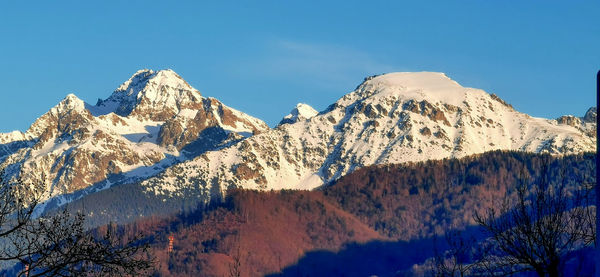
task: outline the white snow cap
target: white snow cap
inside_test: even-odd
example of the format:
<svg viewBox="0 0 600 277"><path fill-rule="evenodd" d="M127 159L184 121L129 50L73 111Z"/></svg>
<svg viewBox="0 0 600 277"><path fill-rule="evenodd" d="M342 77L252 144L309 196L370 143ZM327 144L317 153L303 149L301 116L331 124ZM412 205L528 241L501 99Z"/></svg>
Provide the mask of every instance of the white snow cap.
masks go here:
<svg viewBox="0 0 600 277"><path fill-rule="evenodd" d="M436 72L398 72L375 76L366 78L364 82L360 85L356 93L344 102L351 101L356 101L355 97L364 98L377 94L381 96L392 94L401 94L408 98L417 99L426 99L431 102L440 102L458 105L464 101L466 96L466 92L480 91L484 92L480 90L463 87L458 83L448 77L444 73Z"/></svg>
<svg viewBox="0 0 600 277"><path fill-rule="evenodd" d="M95 116L106 114L113 112L126 117L139 103L143 99L147 100L146 103L160 109L167 107L177 110L177 105L186 102L196 102L202 99L200 92L191 87L185 80L176 73L170 69L155 71L148 69L143 69L137 71L134 75L118 87L108 99L104 100L100 100L95 107L90 107L90 109Z"/></svg>
<svg viewBox="0 0 600 277"><path fill-rule="evenodd" d="M318 112L313 108L310 105L302 103L298 103L294 109L289 113L291 114L286 115L279 124L279 125L284 124L289 124L297 122L302 120L306 120L311 118L318 114Z"/></svg>
<svg viewBox="0 0 600 277"><path fill-rule="evenodd" d="M460 88L463 88L458 83L445 75L445 73L437 72L398 72L394 73L390 73L374 77L368 82L380 84L387 86L400 86L408 88L417 88L436 91Z"/></svg>
<svg viewBox="0 0 600 277"><path fill-rule="evenodd" d="M138 93L145 87L150 83L155 84L159 84L163 86L168 86L174 88L179 88L192 89L192 87L186 82L176 73L172 69L167 69L156 71L149 69L142 69L134 73L132 77L119 86L114 92L126 92L128 96L134 93Z"/></svg>
<svg viewBox="0 0 600 277"><path fill-rule="evenodd" d="M74 94L70 93L57 105L51 109L51 112L58 114L62 112L67 111L73 110L82 111L85 109L85 105L84 101L79 98Z"/></svg>
<svg viewBox="0 0 600 277"><path fill-rule="evenodd" d="M136 71L130 78L118 87L115 91L115 92L120 91L126 91L131 87L144 81L150 78L154 73L154 71L149 69L143 69ZM128 94L132 94L131 90Z"/></svg>

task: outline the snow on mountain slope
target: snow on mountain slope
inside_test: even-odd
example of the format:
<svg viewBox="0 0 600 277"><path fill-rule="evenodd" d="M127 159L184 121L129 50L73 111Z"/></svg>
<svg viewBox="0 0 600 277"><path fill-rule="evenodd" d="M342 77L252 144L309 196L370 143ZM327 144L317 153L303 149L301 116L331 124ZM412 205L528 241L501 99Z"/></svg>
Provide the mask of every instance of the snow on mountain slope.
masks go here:
<svg viewBox="0 0 600 277"><path fill-rule="evenodd" d="M73 94L69 94L66 98L35 121L26 133L16 132L0 135L0 167L8 178L19 177L38 184L44 193L41 199L47 199L60 195L92 187L104 188L111 184L139 180L153 175L176 163L183 161L208 150L213 150L269 129L264 122L224 105L216 99L204 97L172 70L140 70L115 90L109 98L100 101L94 106L85 103Z"/></svg>
<svg viewBox="0 0 600 277"><path fill-rule="evenodd" d="M156 194L181 194L184 189L195 188L208 197L215 193L222 193L229 187L240 187L258 189L311 189L332 181L358 168L370 165L459 157L498 149L567 154L595 150L595 123L590 120L546 119L532 117L516 111L501 99L482 90L463 87L442 73L420 72L416 73L393 73L368 78L354 91L342 97L335 103L317 115L279 125L274 129L254 136L228 147L214 151L209 151L192 160L174 166L142 183L147 191ZM294 118L293 112L289 118Z"/></svg>
<svg viewBox="0 0 600 277"><path fill-rule="evenodd" d="M303 103L298 103L294 109L287 115L282 119L278 125L295 123L299 121L301 121L309 119L318 114L318 113L315 109L308 105Z"/></svg>
<svg viewBox="0 0 600 277"><path fill-rule="evenodd" d="M170 70L164 70L156 72L152 70L144 69L136 72L129 80L125 82L119 87L115 91L109 98L103 101L99 101L95 107L91 108L95 115L106 114L112 112L121 116L128 116L132 115L141 119L149 119L159 121L164 121L170 118L176 114L182 109L200 109L202 104L200 92L193 88L178 75L174 72Z"/></svg>

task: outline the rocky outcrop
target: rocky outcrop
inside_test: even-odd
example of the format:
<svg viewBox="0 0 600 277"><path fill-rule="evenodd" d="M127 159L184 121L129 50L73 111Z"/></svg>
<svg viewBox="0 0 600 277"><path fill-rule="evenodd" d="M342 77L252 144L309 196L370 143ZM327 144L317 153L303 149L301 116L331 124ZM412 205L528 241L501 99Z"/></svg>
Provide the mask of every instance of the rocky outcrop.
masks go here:
<svg viewBox="0 0 600 277"><path fill-rule="evenodd" d="M515 150L556 154L569 154L595 150L595 138L588 131L595 128L595 123L583 122L577 127L551 120L533 118L517 111L497 96L493 96L481 90L463 87L440 73L421 72L417 73L393 73L369 78L354 91L344 96L325 110L304 120L282 123L278 127L219 150L205 153L193 160L177 165L154 177L141 183L147 191L156 194L178 194L192 187L207 188L218 182L222 191L231 186L255 189L312 189L329 183L346 174L364 166L460 157L495 150ZM564 123L576 123L577 119L565 118Z"/></svg>
<svg viewBox="0 0 600 277"><path fill-rule="evenodd" d="M177 114L182 110L187 109L197 110L202 108L202 97L199 91L192 87L177 74L170 70L153 71L145 69L137 72L127 81L122 84L107 100L99 101L96 106L98 111L104 109L104 113L112 112L124 117L132 116L142 119L157 121L164 121L169 119Z"/></svg>
<svg viewBox="0 0 600 277"><path fill-rule="evenodd" d="M578 127L582 125L582 122L580 118L570 115L564 115L566 116L562 116L556 119L558 124L564 124L575 127Z"/></svg>
<svg viewBox="0 0 600 277"><path fill-rule="evenodd" d="M587 123L594 123L596 122L597 112L597 108L595 107L591 107L586 113L583 118L583 121Z"/></svg>
<svg viewBox="0 0 600 277"><path fill-rule="evenodd" d="M105 100L99 100L95 106L88 105L71 93L48 112L35 121L26 133L1 134L2 144L0 148L0 169L4 170L5 178L9 179L19 177L42 185L43 199L50 198L95 186L104 187L116 183L138 181L157 174L169 166L208 151L221 147L269 129L265 123L226 106L214 98L206 98L171 70L154 71L150 70L140 70L118 88Z"/></svg>
<svg viewBox="0 0 600 277"><path fill-rule="evenodd" d="M447 119L442 109L435 106L425 100L418 102L414 100L410 100L403 104L403 109L415 113L425 116L432 120L437 122L441 122L448 126L451 126Z"/></svg>
<svg viewBox="0 0 600 277"><path fill-rule="evenodd" d="M69 201L60 197L66 193L104 188L114 184L140 182L145 191L156 194L180 194L190 190L203 190L197 195L222 195L227 188L238 187L257 189L312 189L329 183L359 168L372 165L461 157L493 150L513 150L565 154L595 151L595 110L590 110L583 119L567 116L554 120L535 118L518 112L498 97L477 89L465 88L441 73L394 73L371 77L320 113L304 104L299 105L273 130L263 122L225 105L216 99L203 96L175 73L169 70L158 71L140 70L115 90L112 95L91 107L72 94L38 119L26 133L0 134L0 167L6 179L20 177L43 185L44 199L58 197L63 203Z"/></svg>

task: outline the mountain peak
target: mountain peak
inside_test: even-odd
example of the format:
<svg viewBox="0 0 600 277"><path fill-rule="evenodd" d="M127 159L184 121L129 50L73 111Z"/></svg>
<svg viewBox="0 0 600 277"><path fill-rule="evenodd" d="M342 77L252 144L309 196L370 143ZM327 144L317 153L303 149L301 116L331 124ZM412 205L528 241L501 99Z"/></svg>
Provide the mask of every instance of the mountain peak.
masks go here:
<svg viewBox="0 0 600 277"><path fill-rule="evenodd" d="M586 113L583 118L584 122L595 123L596 121L597 112L597 108L595 107L590 107Z"/></svg>
<svg viewBox="0 0 600 277"><path fill-rule="evenodd" d="M130 77L130 78L118 87L115 91L116 92L130 92L127 94L132 94L133 92L133 88L144 84L150 79L153 74L154 76L154 71L150 69L142 69L137 71Z"/></svg>
<svg viewBox="0 0 600 277"><path fill-rule="evenodd" d="M91 109L95 115L107 114L113 112L122 116L128 116L133 114L139 117L155 120L159 120L163 121L178 113L180 109L196 107L200 105L202 97L199 91L190 86L182 77L170 69L155 71L148 69L143 69L137 71L134 75L118 87L108 99L99 101L97 105Z"/></svg>
<svg viewBox="0 0 600 277"><path fill-rule="evenodd" d="M415 88L431 90L440 90L462 88L457 82L448 77L445 73L437 72L394 72L365 78L363 85L366 84L383 86L398 87Z"/></svg>
<svg viewBox="0 0 600 277"><path fill-rule="evenodd" d="M224 184L233 183L239 187L254 189L313 189L333 181L346 174L364 166L382 164L393 164L460 157L498 150L507 150L557 154L572 154L595 150L594 134L588 131L596 126L566 125L556 121L532 117L517 111L498 97L479 89L463 87L442 73L428 72L407 73L402 72L369 77L355 90L343 96L325 110L307 120L301 120L305 105L299 104L276 128L248 138L235 145L203 154L202 158L176 165L157 176L141 183L149 192L171 194L184 193L198 184ZM576 122L570 118L564 118L565 123Z"/></svg>
<svg viewBox="0 0 600 277"><path fill-rule="evenodd" d="M357 89L343 96L326 110L319 113L306 104L297 104L277 128L271 129L262 121L226 106L216 99L202 96L173 71L144 69L138 71L118 88L108 99L99 101L96 106L87 106L77 96L70 94L55 107L36 121L25 134L0 135L0 140L6 147L0 150L0 168L11 168L10 174L22 174L27 179L38 180L41 172L47 175L45 198L90 187L83 194L114 184L148 179L141 184L154 193L183 193L197 190L204 201L231 186L258 189L279 189L284 188L311 189L328 183L359 168L370 165L422 161L430 159L456 158L493 150L511 150L563 154L578 153L595 150L595 124L570 124L581 119L569 117L556 121L530 117L515 110L495 96L478 89L462 87L442 73L427 72L386 74L367 78ZM596 114L594 109L584 116L590 121ZM113 113L102 117L96 115Z"/></svg>
<svg viewBox="0 0 600 277"><path fill-rule="evenodd" d="M70 93L57 105L53 108L52 107L51 112L58 114L59 114L65 111L70 111L72 110L81 111L85 110L85 105L84 101L79 98L74 94Z"/></svg>
<svg viewBox="0 0 600 277"><path fill-rule="evenodd" d="M282 119L278 125L287 124L291 124L300 121L309 119L313 117L319 113L313 108L310 105L302 103L298 103L292 111Z"/></svg>
<svg viewBox="0 0 600 277"><path fill-rule="evenodd" d="M55 106L46 113L37 119L30 127L27 132L27 134L37 138L45 132L48 134L54 134L57 129L63 128L68 125L71 127L75 127L75 125L83 124L91 116L87 109L84 101L79 98L74 94L69 94ZM47 135L43 140L47 140L50 135ZM79 124L71 124L76 121Z"/></svg>
<svg viewBox="0 0 600 277"><path fill-rule="evenodd" d="M192 87L176 73L172 69L167 69L156 71L149 69L142 69L134 73L131 77L115 90L115 93L123 92L129 95L138 93L150 84L155 84L161 86L167 86L175 88L192 89Z"/></svg>
<svg viewBox="0 0 600 277"><path fill-rule="evenodd" d="M404 102L410 100L420 102L425 101L432 104L446 104L454 106L462 106L465 101L470 98L486 97L483 95L490 95L482 90L464 87L444 74L439 72L397 72L367 77L355 90L339 99L334 106L340 106L347 107L367 99L371 102L382 102L397 101Z"/></svg>

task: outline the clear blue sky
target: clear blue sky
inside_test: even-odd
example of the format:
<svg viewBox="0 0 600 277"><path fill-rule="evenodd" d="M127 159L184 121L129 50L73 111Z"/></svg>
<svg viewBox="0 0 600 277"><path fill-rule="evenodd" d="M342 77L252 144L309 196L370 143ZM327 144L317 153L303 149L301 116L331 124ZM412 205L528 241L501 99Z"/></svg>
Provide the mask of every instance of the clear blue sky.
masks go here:
<svg viewBox="0 0 600 277"><path fill-rule="evenodd" d="M481 88L498 95L521 111L536 116L553 118L563 114L581 115L595 103L595 75L600 66L600 1L280 1L212 1L206 4L199 1L4 1L0 3L0 131L25 130L37 118L71 92L94 105L98 98L106 98L120 84L141 68L161 69L172 68L206 96L216 97L228 105L262 119L273 126L298 102L305 102L320 110L354 88L368 75L397 71L441 71L465 86Z"/></svg>

